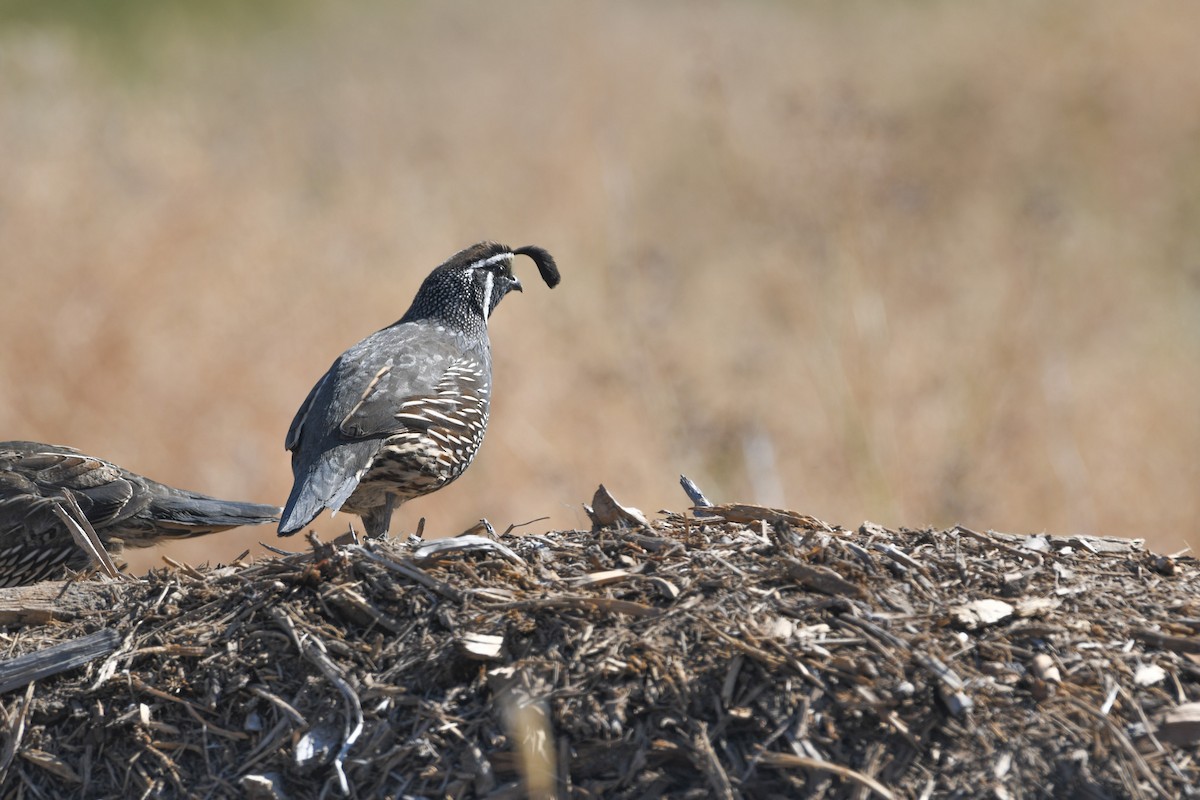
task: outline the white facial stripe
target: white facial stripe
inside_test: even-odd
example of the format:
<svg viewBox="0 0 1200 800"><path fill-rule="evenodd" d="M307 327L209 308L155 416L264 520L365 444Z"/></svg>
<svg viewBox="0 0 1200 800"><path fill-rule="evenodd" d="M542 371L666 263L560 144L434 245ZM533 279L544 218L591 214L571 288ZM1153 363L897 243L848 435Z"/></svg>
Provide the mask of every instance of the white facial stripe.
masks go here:
<svg viewBox="0 0 1200 800"><path fill-rule="evenodd" d="M503 261L511 261L513 254L509 252L503 252L473 263L466 268L470 270L485 268L493 264Z"/></svg>
<svg viewBox="0 0 1200 800"><path fill-rule="evenodd" d="M491 271L485 273L485 277L484 292L482 308L483 317L486 324L488 318L494 283L494 275Z"/></svg>

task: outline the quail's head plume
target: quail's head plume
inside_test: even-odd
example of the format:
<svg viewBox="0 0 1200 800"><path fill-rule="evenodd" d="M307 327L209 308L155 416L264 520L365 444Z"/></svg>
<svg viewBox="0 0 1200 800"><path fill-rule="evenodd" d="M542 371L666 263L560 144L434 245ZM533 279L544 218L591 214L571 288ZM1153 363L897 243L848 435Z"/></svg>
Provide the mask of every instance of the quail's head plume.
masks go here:
<svg viewBox="0 0 1200 800"><path fill-rule="evenodd" d="M457 253L428 274L404 317L346 350L314 386L294 418L286 438L286 448L291 451L294 483L278 528L281 536L295 534L325 509L347 511L361 517L368 536L386 535L393 510L405 501L435 491L459 477L475 458L487 425L491 390L491 360L487 324L498 303L510 292L523 290L511 267L515 256L526 255L535 262L544 281L552 288L560 282L557 266L547 250L530 245L513 249L493 242L481 242Z"/></svg>
<svg viewBox="0 0 1200 800"><path fill-rule="evenodd" d="M76 542L60 514L63 508L78 509L109 552L118 552L123 546L148 547L166 539L188 538L244 525L254 525L277 521L280 509L275 506L221 500L162 484L72 448L25 441L0 442L0 586L24 585L61 576L66 566L76 570L88 565L89 557Z"/></svg>

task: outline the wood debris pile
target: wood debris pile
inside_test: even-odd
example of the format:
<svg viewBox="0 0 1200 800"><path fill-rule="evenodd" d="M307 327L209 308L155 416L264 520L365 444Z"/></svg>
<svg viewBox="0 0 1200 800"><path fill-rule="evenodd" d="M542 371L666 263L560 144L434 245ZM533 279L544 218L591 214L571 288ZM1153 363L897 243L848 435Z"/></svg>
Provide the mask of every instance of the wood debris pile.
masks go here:
<svg viewBox="0 0 1200 800"><path fill-rule="evenodd" d="M611 528L533 536L469 537L434 542L315 545L310 552L229 567L159 571L140 582L58 584L2 593L5 660L0 666L0 797L493 797L1177 797L1200 785L1200 573L1193 559L1153 556L1131 541L985 534L964 530L891 531L869 524L850 532L789 512L732 504Z"/></svg>

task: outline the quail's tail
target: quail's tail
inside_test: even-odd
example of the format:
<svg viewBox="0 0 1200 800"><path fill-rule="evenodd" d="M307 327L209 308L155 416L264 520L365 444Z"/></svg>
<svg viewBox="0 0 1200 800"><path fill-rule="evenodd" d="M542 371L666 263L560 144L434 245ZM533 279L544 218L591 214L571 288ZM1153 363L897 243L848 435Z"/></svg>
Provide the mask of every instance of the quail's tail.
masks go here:
<svg viewBox="0 0 1200 800"><path fill-rule="evenodd" d="M324 454L306 469L296 472L293 486L283 510L278 528L278 536L290 536L301 530L326 509L336 512L340 510L357 488L364 463L368 463L378 445L372 441L363 441L340 446Z"/></svg>
<svg viewBox="0 0 1200 800"><path fill-rule="evenodd" d="M278 527L278 536L291 536L300 530L317 516L324 507L310 495L308 497L296 496L289 498L288 505L284 507Z"/></svg>
<svg viewBox="0 0 1200 800"><path fill-rule="evenodd" d="M326 499L329 491L319 491L312 481L298 481L295 485L282 512L278 530L278 536L291 536L310 523L323 511L327 508L338 510L358 482L348 483L348 491L332 500ZM328 470L317 468L318 477L324 477Z"/></svg>
<svg viewBox="0 0 1200 800"><path fill-rule="evenodd" d="M264 524L278 521L281 508L271 505L222 500L204 495L178 490L170 490L164 493L156 493L146 510L159 527L162 535L184 537L194 536L238 526Z"/></svg>
<svg viewBox="0 0 1200 800"><path fill-rule="evenodd" d="M321 463L314 472L321 481L315 481L311 475L307 480L297 479L282 511L278 529L278 536L291 536L310 523L327 507L340 508L344 498L332 507L327 499L330 492L322 490L330 472L327 464Z"/></svg>

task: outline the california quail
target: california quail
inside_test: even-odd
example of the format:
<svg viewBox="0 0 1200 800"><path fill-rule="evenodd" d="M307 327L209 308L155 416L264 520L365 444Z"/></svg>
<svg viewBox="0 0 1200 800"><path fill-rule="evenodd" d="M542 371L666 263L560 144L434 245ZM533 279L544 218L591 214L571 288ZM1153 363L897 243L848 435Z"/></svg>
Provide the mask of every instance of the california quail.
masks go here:
<svg viewBox="0 0 1200 800"><path fill-rule="evenodd" d="M0 442L0 586L19 586L59 576L67 566L76 570L88 564L88 558L54 510L68 501L68 495L75 502L108 550L120 550L122 545L145 548L165 539L194 537L242 525L254 525L277 521L280 509L276 506L226 501L160 484L103 460L82 453L72 448L24 441Z"/></svg>
<svg viewBox="0 0 1200 800"><path fill-rule="evenodd" d="M426 277L408 311L395 323L366 338L339 356L310 392L292 422L286 438L286 448L291 451L294 483L279 526L280 536L295 534L325 509L346 511L361 516L367 536L386 535L394 507L448 485L471 464L483 439L488 417L491 386L491 356L486 322L506 293L523 289L510 268L515 255L529 255L550 288L558 284L560 275L550 253L534 245L513 249L497 243L481 242L455 254Z"/></svg>

